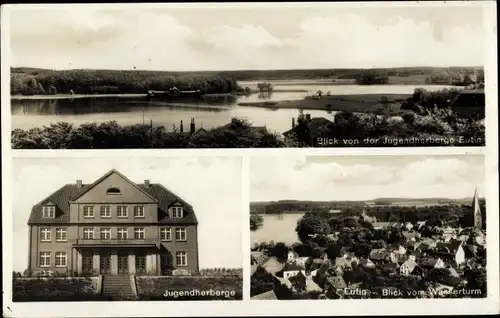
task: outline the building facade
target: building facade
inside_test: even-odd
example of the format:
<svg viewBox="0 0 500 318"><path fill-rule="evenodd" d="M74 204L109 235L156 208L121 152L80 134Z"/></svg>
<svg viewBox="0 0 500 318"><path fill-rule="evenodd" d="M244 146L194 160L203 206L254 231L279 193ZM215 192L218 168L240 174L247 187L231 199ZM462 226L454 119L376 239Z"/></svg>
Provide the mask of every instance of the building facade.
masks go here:
<svg viewBox="0 0 500 318"><path fill-rule="evenodd" d="M152 184L147 180L142 184L136 184L115 170L111 170L92 184L86 185L79 180L74 184L67 184L33 207L28 223L29 227L29 252L28 269L33 274L40 272L64 272L71 275L88 273L104 275L134 274L141 275L197 274L199 270L198 261L197 221L193 207L160 184Z"/></svg>

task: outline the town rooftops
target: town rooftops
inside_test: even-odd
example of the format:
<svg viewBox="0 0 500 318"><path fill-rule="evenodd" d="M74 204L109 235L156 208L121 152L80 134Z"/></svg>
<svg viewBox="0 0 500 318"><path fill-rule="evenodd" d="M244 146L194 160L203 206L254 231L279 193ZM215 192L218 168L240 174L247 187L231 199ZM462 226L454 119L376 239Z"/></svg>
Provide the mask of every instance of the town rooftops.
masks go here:
<svg viewBox="0 0 500 318"><path fill-rule="evenodd" d="M390 257L390 252L385 249L373 249L370 253L369 255L370 259L375 260L388 260Z"/></svg>
<svg viewBox="0 0 500 318"><path fill-rule="evenodd" d="M316 117L311 119L310 118L308 125L311 132L314 135L320 132L325 129L330 125L334 123L333 122L323 117ZM295 133L299 126L299 124L291 129L283 133L284 136L287 137L291 135L293 133Z"/></svg>
<svg viewBox="0 0 500 318"><path fill-rule="evenodd" d="M251 297L251 299L264 300L276 300L278 299L274 291L275 290L271 290Z"/></svg>
<svg viewBox="0 0 500 318"><path fill-rule="evenodd" d="M137 188L158 202L158 222L172 224L198 224L197 220L193 210L192 206L170 191L160 184L137 184L132 182L115 170L113 169L92 184L67 184L62 187L34 206L33 207L28 221L28 225L35 224L60 224L69 222L69 218L70 202L84 194L105 178L113 173L116 173ZM184 217L179 219L170 217L168 213L168 208L175 203L182 203L184 211ZM55 218L42 218L42 209L46 204L55 205Z"/></svg>

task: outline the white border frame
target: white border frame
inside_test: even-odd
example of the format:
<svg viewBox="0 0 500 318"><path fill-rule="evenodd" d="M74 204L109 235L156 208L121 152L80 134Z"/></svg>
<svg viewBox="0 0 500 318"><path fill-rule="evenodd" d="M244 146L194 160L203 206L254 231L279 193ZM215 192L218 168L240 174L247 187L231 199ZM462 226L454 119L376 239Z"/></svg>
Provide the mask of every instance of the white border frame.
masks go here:
<svg viewBox="0 0 500 318"><path fill-rule="evenodd" d="M133 317L142 316L192 316L215 315L247 316L304 315L345 315L442 314L479 314L496 313L500 312L499 277L498 177L498 130L497 61L496 2L492 1L445 2L447 6L483 6L485 14L484 27L487 34L485 73L487 107L486 112L486 147L350 148L320 149L245 149L161 150L21 150L10 150L10 107L2 107L2 165L3 251L4 264L3 271L3 309L7 317L25 317L86 316L90 317L111 316ZM43 158L56 157L118 157L131 156L138 157L242 156L243 197L241 210L249 214L249 164L252 156L330 155L335 156L390 155L444 155L481 154L485 156L487 223L487 277L488 299L393 299L335 300L249 301L250 274L249 261L249 218L242 218L242 247L244 266L243 301L135 302L76 302L12 303L12 265L9 261L13 252L12 217L13 204L10 192L12 159L31 157ZM13 10L32 8L41 10L57 6L63 8L69 5L36 5L5 5L1 7L2 75L2 105L10 105L10 64L9 13ZM359 8L369 6L414 7L424 5L416 2L367 2L357 3L197 3L198 8L252 8L324 6ZM164 8L166 4L120 4L125 7L137 7ZM443 2L425 2L425 7L443 6ZM95 5L71 4L72 8L77 7L82 10ZM167 5L173 7L193 7L193 4L182 4L176 3ZM117 4L100 4L113 9Z"/></svg>

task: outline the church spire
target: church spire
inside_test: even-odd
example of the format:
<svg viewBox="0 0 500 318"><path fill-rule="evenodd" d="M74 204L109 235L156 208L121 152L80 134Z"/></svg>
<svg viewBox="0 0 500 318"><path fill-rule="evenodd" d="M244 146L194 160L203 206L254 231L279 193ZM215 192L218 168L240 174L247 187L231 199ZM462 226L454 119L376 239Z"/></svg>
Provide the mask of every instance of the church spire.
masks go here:
<svg viewBox="0 0 500 318"><path fill-rule="evenodd" d="M474 219L474 227L477 229L481 230L482 228L482 217L480 208L479 203L478 194L477 185L476 185L473 199L472 204Z"/></svg>

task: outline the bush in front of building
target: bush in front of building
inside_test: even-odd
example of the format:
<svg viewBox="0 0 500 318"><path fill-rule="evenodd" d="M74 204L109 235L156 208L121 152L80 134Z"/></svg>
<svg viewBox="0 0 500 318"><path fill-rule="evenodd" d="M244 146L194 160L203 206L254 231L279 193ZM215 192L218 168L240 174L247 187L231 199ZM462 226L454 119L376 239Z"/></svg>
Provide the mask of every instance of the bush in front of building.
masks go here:
<svg viewBox="0 0 500 318"><path fill-rule="evenodd" d="M91 278L61 278L50 277L46 278L13 278L13 301L91 301L104 300L100 294L96 289L95 284Z"/></svg>
<svg viewBox="0 0 500 318"><path fill-rule="evenodd" d="M137 292L139 300L242 300L242 276L231 276L212 277L204 276L169 276L157 277L137 276L136 279Z"/></svg>

